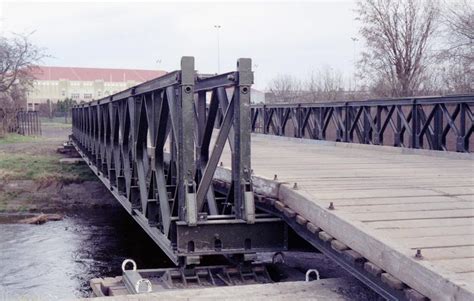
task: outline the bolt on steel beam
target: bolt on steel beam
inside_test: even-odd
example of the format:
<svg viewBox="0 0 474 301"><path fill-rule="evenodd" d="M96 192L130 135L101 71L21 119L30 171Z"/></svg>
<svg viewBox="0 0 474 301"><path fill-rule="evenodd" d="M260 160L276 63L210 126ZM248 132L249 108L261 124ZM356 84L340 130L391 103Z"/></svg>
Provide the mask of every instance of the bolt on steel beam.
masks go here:
<svg viewBox="0 0 474 301"><path fill-rule="evenodd" d="M250 59L238 59L236 71L214 76L197 76L193 57L182 57L180 69L150 81L101 99L75 106L72 110L72 143L94 172L130 214L175 263L197 262L201 256L231 254L246 254L258 251L278 251L286 248L286 226L280 219L255 213L255 208L251 174L250 147L251 118L250 113L250 97L253 78ZM232 153L229 186L225 191L215 189L213 180L217 170L226 143L228 142ZM267 234L266 239L258 239L262 232ZM206 99L210 99L209 108Z"/></svg>

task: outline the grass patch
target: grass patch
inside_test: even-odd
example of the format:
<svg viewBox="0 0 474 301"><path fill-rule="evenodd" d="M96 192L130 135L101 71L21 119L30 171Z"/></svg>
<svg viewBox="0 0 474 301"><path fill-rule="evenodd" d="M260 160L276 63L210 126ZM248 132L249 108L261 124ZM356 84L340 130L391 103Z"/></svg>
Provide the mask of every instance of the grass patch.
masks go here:
<svg viewBox="0 0 474 301"><path fill-rule="evenodd" d="M42 124L45 123L49 123L64 124L71 124L71 118L70 116L67 120L68 122L66 123L64 117L55 117L51 118L45 117L40 117L40 121Z"/></svg>
<svg viewBox="0 0 474 301"><path fill-rule="evenodd" d="M0 179L13 180L32 180L46 183L52 181L58 181L66 183L81 182L91 180L96 180L96 178L87 165L61 165L59 162L60 156L52 155L44 156L46 155L14 154L10 153L0 152Z"/></svg>
<svg viewBox="0 0 474 301"><path fill-rule="evenodd" d="M22 143L32 142L36 142L45 139L41 137L29 136L20 135L15 133L11 133L9 134L8 134L4 137L0 138L0 144Z"/></svg>
<svg viewBox="0 0 474 301"><path fill-rule="evenodd" d="M40 117L41 126L44 128L46 127L53 128L68 129L72 128L71 118L70 116L67 120L67 124L64 117L55 117L51 118L45 117Z"/></svg>

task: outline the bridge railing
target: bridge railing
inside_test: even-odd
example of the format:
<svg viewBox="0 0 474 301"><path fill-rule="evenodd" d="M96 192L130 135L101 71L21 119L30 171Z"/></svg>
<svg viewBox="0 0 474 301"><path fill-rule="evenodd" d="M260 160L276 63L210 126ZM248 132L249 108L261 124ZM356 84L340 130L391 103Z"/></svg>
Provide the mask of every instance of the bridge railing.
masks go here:
<svg viewBox="0 0 474 301"><path fill-rule="evenodd" d="M273 135L321 140L378 145L389 145L397 147L415 148L445 151L472 152L472 144L474 95L461 95L457 96L380 100L302 104L283 104L253 105L251 110L252 114L252 132Z"/></svg>
<svg viewBox="0 0 474 301"><path fill-rule="evenodd" d="M253 79L250 59L239 59L236 71L214 76L197 76L194 67L194 57L183 57L180 70L165 75L105 98L76 106L72 110L72 142L91 168L132 216L175 263L198 263L201 256L208 255L253 253L260 251L280 250L284 248L284 226L279 218L256 216L252 184L250 154L250 89ZM231 155L230 188L228 192L215 191L213 181L226 143L230 145ZM223 117L220 130L214 130L218 110ZM210 107L206 111L207 101ZM264 231L267 235L261 236Z"/></svg>

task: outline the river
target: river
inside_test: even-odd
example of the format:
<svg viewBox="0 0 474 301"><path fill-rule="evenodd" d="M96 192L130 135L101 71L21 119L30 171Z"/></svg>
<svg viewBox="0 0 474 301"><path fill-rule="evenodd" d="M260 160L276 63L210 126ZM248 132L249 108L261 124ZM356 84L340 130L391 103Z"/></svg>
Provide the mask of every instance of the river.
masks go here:
<svg viewBox="0 0 474 301"><path fill-rule="evenodd" d="M135 260L139 268L148 268L168 266L171 264L163 253L121 207L102 209L88 209L78 213L67 215L65 219L40 225L14 224L0 224L0 300L59 300L91 296L89 280L95 277L116 276L121 274L121 264L124 259L131 258Z"/></svg>

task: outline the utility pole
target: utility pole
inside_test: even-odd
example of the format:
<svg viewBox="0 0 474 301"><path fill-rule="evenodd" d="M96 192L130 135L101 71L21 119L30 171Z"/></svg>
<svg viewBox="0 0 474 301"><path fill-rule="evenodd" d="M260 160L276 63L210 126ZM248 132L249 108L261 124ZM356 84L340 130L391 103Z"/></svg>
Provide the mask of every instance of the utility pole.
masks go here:
<svg viewBox="0 0 474 301"><path fill-rule="evenodd" d="M220 73L220 39L219 34L221 26L222 25L214 25L215 30L216 28L217 34L217 70L218 72L216 73Z"/></svg>

